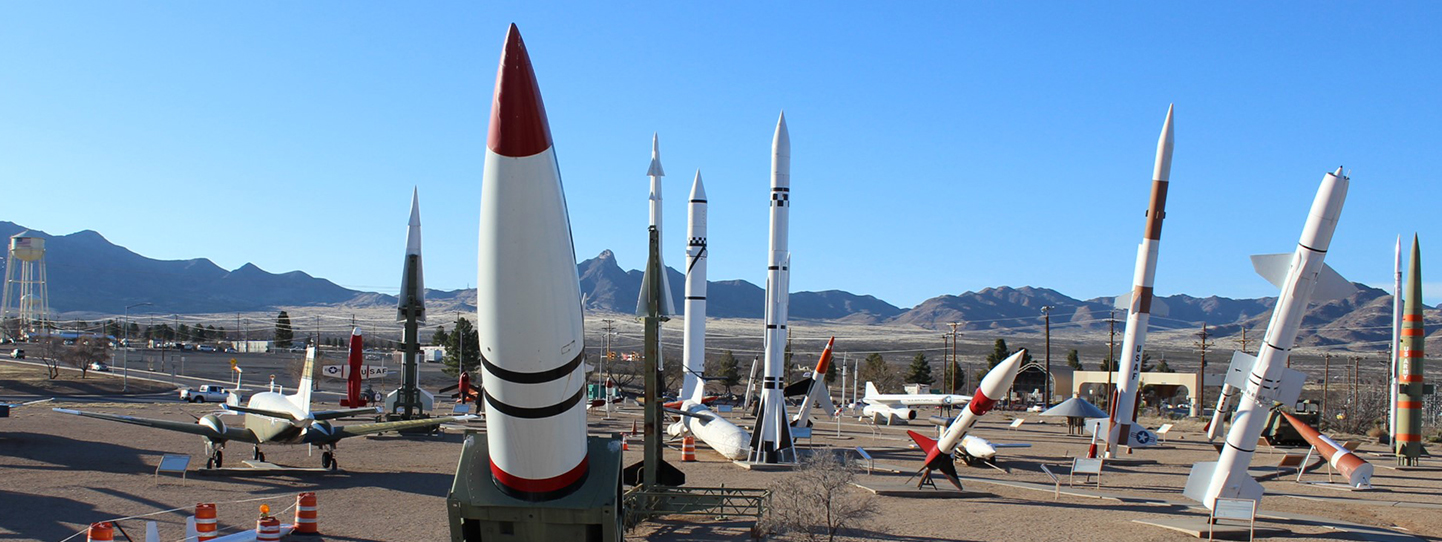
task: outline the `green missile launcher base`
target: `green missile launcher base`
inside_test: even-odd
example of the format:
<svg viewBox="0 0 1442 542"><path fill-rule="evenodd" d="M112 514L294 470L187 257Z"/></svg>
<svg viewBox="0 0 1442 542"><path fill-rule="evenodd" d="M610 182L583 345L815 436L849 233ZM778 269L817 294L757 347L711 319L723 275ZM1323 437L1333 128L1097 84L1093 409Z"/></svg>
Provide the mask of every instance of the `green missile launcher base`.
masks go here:
<svg viewBox="0 0 1442 542"><path fill-rule="evenodd" d="M528 542L562 540L585 542L618 542L622 540L621 474L622 456L620 441L616 437L587 437L589 472L583 485L570 495L548 502L529 502L510 497L497 488L489 470L488 444L484 435L471 434L466 437L453 485L446 499L452 542Z"/></svg>

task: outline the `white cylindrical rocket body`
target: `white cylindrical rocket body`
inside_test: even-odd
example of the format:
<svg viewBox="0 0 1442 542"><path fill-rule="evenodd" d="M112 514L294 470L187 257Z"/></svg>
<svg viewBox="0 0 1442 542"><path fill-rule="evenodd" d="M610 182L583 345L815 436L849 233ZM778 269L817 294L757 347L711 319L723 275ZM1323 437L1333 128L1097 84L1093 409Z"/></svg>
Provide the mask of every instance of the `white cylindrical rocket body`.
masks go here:
<svg viewBox="0 0 1442 542"><path fill-rule="evenodd" d="M497 78L481 192L477 286L477 320L490 468L496 487L515 498L533 501L553 500L569 494L583 483L588 473L584 395L586 380L582 363L584 340L579 285L565 197L544 109L526 49L512 26Z"/></svg>
<svg viewBox="0 0 1442 542"><path fill-rule="evenodd" d="M1282 382L1283 371L1314 289L1344 204L1349 183L1339 167L1335 173L1325 174L1310 211L1262 343L1245 387L1240 390L1238 406L1203 500L1205 507L1212 508L1217 498L1239 498L1260 499L1260 487L1247 472L1265 421Z"/></svg>
<svg viewBox="0 0 1442 542"><path fill-rule="evenodd" d="M790 463L796 460L786 416L783 392L785 372L784 363L784 350L788 335L787 318L789 259L788 233L789 227L789 194L790 150L789 135L783 112L779 119L773 140L770 200L770 233L768 257L765 320L764 367L759 415L752 437L748 460L760 463Z"/></svg>
<svg viewBox="0 0 1442 542"><path fill-rule="evenodd" d="M1121 365L1116 397L1111 404L1107 437L1106 456L1113 457L1118 447L1131 445L1136 415L1135 411L1143 353L1145 346L1153 297L1153 288L1171 167L1173 144L1173 110L1169 108L1158 143L1154 167L1154 171L1143 239L1138 248L1122 351L1128 357Z"/></svg>
<svg viewBox="0 0 1442 542"><path fill-rule="evenodd" d="M1394 266L1394 287L1393 326L1392 330L1389 381L1389 402L1388 435L1393 442L1397 433L1397 405L1399 390L1399 383L1398 378L1401 361L1401 333L1403 318L1403 294L1401 290L1403 277L1400 239L1400 235L1396 239Z"/></svg>
<svg viewBox="0 0 1442 542"><path fill-rule="evenodd" d="M686 254L683 347L683 383L680 398L700 403L704 397L705 387L702 377L704 373L707 281L707 201L701 174L698 169L692 186L688 208L688 240Z"/></svg>
<svg viewBox="0 0 1442 542"><path fill-rule="evenodd" d="M990 411L999 400L1006 398L1021 365L1021 361L1025 356L1027 350L1023 349L1011 355L986 374L969 402L960 415L950 424L937 442L937 454L951 454L956 446L980 417Z"/></svg>
<svg viewBox="0 0 1442 542"><path fill-rule="evenodd" d="M1211 421L1207 427L1207 437L1208 441L1216 440L1222 433L1222 428L1224 424L1224 414L1230 407L1231 402L1236 394L1236 389L1228 384L1224 383L1218 397L1217 404Z"/></svg>
<svg viewBox="0 0 1442 542"><path fill-rule="evenodd" d="M731 460L738 460L746 458L749 439L747 432L728 420L713 412L706 405L686 399L681 406L681 410L702 415L703 416L681 416L681 422L686 429L717 452Z"/></svg>

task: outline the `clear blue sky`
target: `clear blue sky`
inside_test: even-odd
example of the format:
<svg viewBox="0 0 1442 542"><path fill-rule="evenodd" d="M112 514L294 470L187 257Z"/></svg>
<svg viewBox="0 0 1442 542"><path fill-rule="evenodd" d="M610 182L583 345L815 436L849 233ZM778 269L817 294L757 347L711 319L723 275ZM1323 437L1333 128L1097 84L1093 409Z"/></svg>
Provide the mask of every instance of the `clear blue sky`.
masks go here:
<svg viewBox="0 0 1442 542"><path fill-rule="evenodd" d="M1277 291L1250 271L1249 253L1292 251L1321 174L1343 164L1352 172L1352 188L1328 262L1353 281L1389 284L1394 237L1418 231L1427 249L1442 244L1437 208L1442 4L1430 3L960 3L632 3L440 2L5 2L0 7L0 180L5 188L2 218L58 235L91 228L144 255L168 259L207 257L230 270L250 261L273 273L299 269L356 289L394 292L398 285L410 189L420 186L428 287L451 289L473 284L482 158L496 65L507 23L519 24L538 71L568 195L578 260L612 248L626 269L643 265L650 135L659 131L665 168L666 258L677 267L684 251L685 198L695 169L702 169L710 197L711 278L764 281L770 139L778 111L786 110L793 143L792 290L846 289L908 307L929 297L999 285L1051 287L1081 299L1127 291L1143 224L1156 140L1168 103L1176 103L1176 152L1156 286L1160 294L1263 296Z"/></svg>

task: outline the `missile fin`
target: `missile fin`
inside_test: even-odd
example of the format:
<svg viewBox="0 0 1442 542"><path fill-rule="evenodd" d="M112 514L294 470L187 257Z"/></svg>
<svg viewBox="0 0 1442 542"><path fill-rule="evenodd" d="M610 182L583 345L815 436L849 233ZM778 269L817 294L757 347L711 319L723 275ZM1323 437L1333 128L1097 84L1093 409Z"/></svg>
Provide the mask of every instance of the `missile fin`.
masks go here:
<svg viewBox="0 0 1442 542"><path fill-rule="evenodd" d="M1240 390L1247 389L1248 377L1258 358L1244 352L1235 351L1225 377L1225 383Z"/></svg>
<svg viewBox="0 0 1442 542"><path fill-rule="evenodd" d="M1275 395L1274 400L1285 405L1292 405L1296 403L1299 397L1306 379L1306 374L1300 371L1292 369L1283 369L1281 380Z"/></svg>
<svg viewBox="0 0 1442 542"><path fill-rule="evenodd" d="M1216 462L1199 462L1194 464L1190 472L1185 486L1183 492L1184 496L1198 502L1205 502L1205 494L1210 485L1212 477L1215 475L1216 467Z"/></svg>
<svg viewBox="0 0 1442 542"><path fill-rule="evenodd" d="M1315 303L1324 303L1329 301L1347 298L1358 291L1355 285L1343 277L1328 265L1324 264L1319 274L1311 299Z"/></svg>
<svg viewBox="0 0 1442 542"><path fill-rule="evenodd" d="M1126 311L1130 309L1132 298L1132 291L1127 292L1116 296L1113 306L1119 310Z"/></svg>
<svg viewBox="0 0 1442 542"><path fill-rule="evenodd" d="M1250 256L1255 271L1273 285L1279 288L1283 288L1287 277L1293 254L1276 254L1256 255Z"/></svg>
<svg viewBox="0 0 1442 542"><path fill-rule="evenodd" d="M1165 317L1169 315L1169 306L1159 298L1154 296L1152 299L1150 313L1152 315L1161 317Z"/></svg>

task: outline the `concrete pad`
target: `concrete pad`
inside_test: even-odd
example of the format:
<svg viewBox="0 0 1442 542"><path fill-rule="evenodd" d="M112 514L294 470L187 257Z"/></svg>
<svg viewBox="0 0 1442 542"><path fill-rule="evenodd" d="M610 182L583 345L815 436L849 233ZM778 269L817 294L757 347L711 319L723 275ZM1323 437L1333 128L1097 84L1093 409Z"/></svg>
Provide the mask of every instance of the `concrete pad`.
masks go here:
<svg viewBox="0 0 1442 542"><path fill-rule="evenodd" d="M771 464L761 463L754 463L738 460L732 463L745 469L764 472L787 471L794 470L797 465L784 463Z"/></svg>
<svg viewBox="0 0 1442 542"><path fill-rule="evenodd" d="M229 467L210 469L198 469L193 472L199 475L208 476L264 476L302 474L330 474L342 472L317 467L309 468L280 466L272 463L252 460L242 460L248 467Z"/></svg>
<svg viewBox="0 0 1442 542"><path fill-rule="evenodd" d="M1237 521L1225 520L1227 523L1219 523L1212 527L1212 536L1217 539L1238 540L1244 540L1274 537L1286 534L1286 530L1257 524L1254 536L1248 534L1252 530L1246 525L1239 525ZM1137 523L1177 531L1199 538L1208 538L1209 528L1207 518L1199 517L1176 517L1144 520L1140 519L1132 520Z"/></svg>

